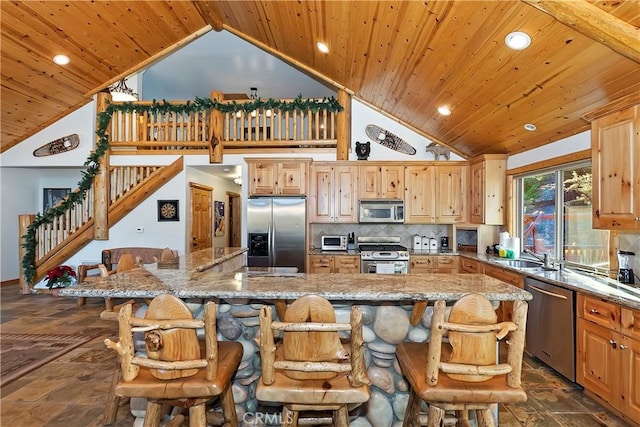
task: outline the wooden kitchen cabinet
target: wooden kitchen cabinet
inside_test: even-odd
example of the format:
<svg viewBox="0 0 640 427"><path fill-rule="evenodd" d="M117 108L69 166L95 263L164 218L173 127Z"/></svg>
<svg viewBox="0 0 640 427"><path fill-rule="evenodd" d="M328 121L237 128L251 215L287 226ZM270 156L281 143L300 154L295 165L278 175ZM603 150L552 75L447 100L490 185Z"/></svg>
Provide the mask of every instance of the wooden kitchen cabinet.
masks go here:
<svg viewBox="0 0 640 427"><path fill-rule="evenodd" d="M245 159L248 165L249 183L249 187L248 192L250 196L255 195L307 195L307 181L308 169L311 159Z"/></svg>
<svg viewBox="0 0 640 427"><path fill-rule="evenodd" d="M309 273L360 273L360 257L357 255L309 255Z"/></svg>
<svg viewBox="0 0 640 427"><path fill-rule="evenodd" d="M435 223L448 224L466 222L466 210L468 165L464 164L424 164L405 167L405 223Z"/></svg>
<svg viewBox="0 0 640 427"><path fill-rule="evenodd" d="M591 129L593 200L593 228L620 230L618 229L640 229L640 104L621 111L593 120Z"/></svg>
<svg viewBox="0 0 640 427"><path fill-rule="evenodd" d="M435 203L436 196L435 165L420 165L418 166L407 166L405 169L405 185L406 189L404 198L405 202L405 223L435 223L436 220Z"/></svg>
<svg viewBox="0 0 640 427"><path fill-rule="evenodd" d="M310 165L309 194L309 209L308 220L312 223L358 223L358 166L343 164L336 162L315 162Z"/></svg>
<svg viewBox="0 0 640 427"><path fill-rule="evenodd" d="M410 258L410 273L457 273L458 269L459 257L451 255L418 255L412 254Z"/></svg>
<svg viewBox="0 0 640 427"><path fill-rule="evenodd" d="M371 164L364 166L359 166L359 199L404 199L404 165L398 165L378 164L376 165Z"/></svg>
<svg viewBox="0 0 640 427"><path fill-rule="evenodd" d="M501 225L505 224L505 199L506 177L507 155L496 154L481 156L472 160L470 164L469 172L470 178L470 222L478 224Z"/></svg>
<svg viewBox="0 0 640 427"><path fill-rule="evenodd" d="M429 273L433 272L434 265L434 261L433 256L423 255L416 255L412 254L410 257L410 273Z"/></svg>
<svg viewBox="0 0 640 427"><path fill-rule="evenodd" d="M476 260L463 257L460 257L459 265L459 269L461 273L482 274L484 273L484 264L481 262Z"/></svg>
<svg viewBox="0 0 640 427"><path fill-rule="evenodd" d="M489 264L484 264L484 274L488 275L508 283L519 288L524 289L524 275L505 269L501 267ZM496 311L498 315L499 321L513 321L513 301L501 301L500 305Z"/></svg>
<svg viewBox="0 0 640 427"><path fill-rule="evenodd" d="M577 382L622 414L632 420L640 420L640 358L640 311L624 307L593 297L578 293L577 300L577 361L576 372Z"/></svg>

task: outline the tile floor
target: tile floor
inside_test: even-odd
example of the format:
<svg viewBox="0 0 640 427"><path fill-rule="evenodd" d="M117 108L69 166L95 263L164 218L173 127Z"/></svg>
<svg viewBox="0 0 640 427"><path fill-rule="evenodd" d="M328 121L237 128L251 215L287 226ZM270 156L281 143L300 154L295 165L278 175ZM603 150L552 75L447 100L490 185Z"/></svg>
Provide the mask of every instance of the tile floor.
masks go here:
<svg viewBox="0 0 640 427"><path fill-rule="evenodd" d="M115 353L105 350L103 343L104 338L118 335L115 323L99 320L99 313L103 307L103 301L91 297L85 307L78 307L72 298L55 298L50 295L19 296L17 286L2 286L0 290L0 324L3 332L74 334L89 328L99 331L102 335L1 388L0 413L0 426L36 427L45 426L75 427L100 426L105 396L109 388L111 374L115 364ZM532 358L526 357L523 369L523 381L529 400L524 404L500 407L500 426L538 426L542 427L565 426L623 426L627 424L583 394L580 387L565 380ZM117 421L112 426L132 426L134 420L127 404L119 409Z"/></svg>

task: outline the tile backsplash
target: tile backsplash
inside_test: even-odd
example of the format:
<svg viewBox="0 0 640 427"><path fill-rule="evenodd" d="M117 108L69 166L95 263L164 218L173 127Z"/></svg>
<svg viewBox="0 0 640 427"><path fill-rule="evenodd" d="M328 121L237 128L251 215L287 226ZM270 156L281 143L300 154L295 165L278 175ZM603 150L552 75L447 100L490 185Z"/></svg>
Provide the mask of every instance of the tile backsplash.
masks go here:
<svg viewBox="0 0 640 427"><path fill-rule="evenodd" d="M438 238L444 236L450 236L450 245L454 244L451 238L452 226L432 224L427 225L413 224L415 225L399 224L310 224L310 244L315 248L319 248L321 244L321 235L346 235L350 233L355 233L356 240L358 236L396 236L400 237L400 244L410 248L412 247L413 236L416 234L423 236Z"/></svg>

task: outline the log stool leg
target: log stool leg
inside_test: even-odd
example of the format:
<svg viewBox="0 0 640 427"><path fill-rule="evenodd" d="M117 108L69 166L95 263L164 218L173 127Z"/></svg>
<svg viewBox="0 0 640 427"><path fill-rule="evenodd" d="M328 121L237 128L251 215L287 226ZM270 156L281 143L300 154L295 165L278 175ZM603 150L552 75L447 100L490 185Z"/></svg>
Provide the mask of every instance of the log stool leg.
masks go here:
<svg viewBox="0 0 640 427"><path fill-rule="evenodd" d="M233 393L231 384L229 384L223 392L220 397L220 402L222 409L224 420L224 425L238 426L238 420L234 401L233 397Z"/></svg>
<svg viewBox="0 0 640 427"><path fill-rule="evenodd" d="M421 399L419 397L413 389L411 389L409 395L408 401L406 409L403 423L403 427L411 427L419 425L419 420Z"/></svg>
<svg viewBox="0 0 640 427"><path fill-rule="evenodd" d="M348 427L349 425L348 412L347 407L348 406L344 405L338 408L334 413L335 420L334 420L336 427Z"/></svg>
<svg viewBox="0 0 640 427"><path fill-rule="evenodd" d="M189 427L206 427L206 417L205 404L204 402L197 405L191 406L189 409Z"/></svg>
<svg viewBox="0 0 640 427"><path fill-rule="evenodd" d="M160 423L161 418L163 409L163 404L161 403L149 400L147 404L143 427L158 427Z"/></svg>
<svg viewBox="0 0 640 427"><path fill-rule="evenodd" d="M429 407L428 420L427 427L440 427L443 420L445 411L442 409L435 406L431 404Z"/></svg>
<svg viewBox="0 0 640 427"><path fill-rule="evenodd" d="M478 419L478 426L485 427L495 427L494 416L493 418L492 410L489 408L485 409L476 411L476 415Z"/></svg>

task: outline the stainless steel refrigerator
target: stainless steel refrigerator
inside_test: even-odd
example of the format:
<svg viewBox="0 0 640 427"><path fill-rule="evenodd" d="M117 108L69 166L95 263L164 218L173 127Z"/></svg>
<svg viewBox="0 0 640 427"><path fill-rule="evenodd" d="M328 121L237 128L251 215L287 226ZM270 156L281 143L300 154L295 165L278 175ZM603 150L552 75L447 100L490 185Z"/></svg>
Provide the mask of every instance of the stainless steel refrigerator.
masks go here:
<svg viewBox="0 0 640 427"><path fill-rule="evenodd" d="M248 267L297 267L299 272L305 272L306 246L306 198L296 197L286 197L279 198L261 197L248 200L247 210L248 256Z"/></svg>

